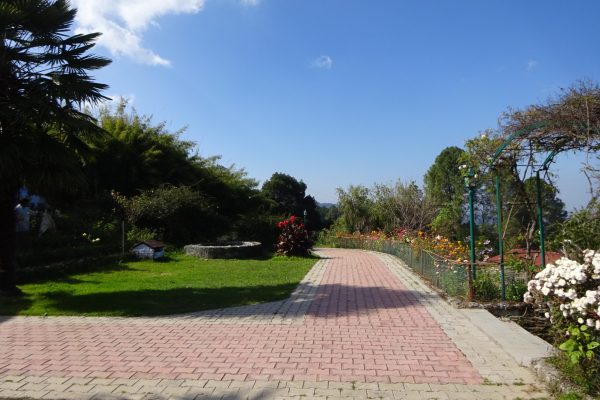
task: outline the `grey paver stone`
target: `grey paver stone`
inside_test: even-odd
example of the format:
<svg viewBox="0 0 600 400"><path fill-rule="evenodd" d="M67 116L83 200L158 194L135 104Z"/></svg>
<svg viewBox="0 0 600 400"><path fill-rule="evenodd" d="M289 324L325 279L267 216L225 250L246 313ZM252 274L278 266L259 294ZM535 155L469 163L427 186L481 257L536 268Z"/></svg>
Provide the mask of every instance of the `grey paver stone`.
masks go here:
<svg viewBox="0 0 600 400"><path fill-rule="evenodd" d="M47 380L47 377L35 376L28 376L24 378L24 381L30 383L36 383L36 384L44 382Z"/></svg>
<svg viewBox="0 0 600 400"><path fill-rule="evenodd" d="M59 384L57 383L55 384L48 384L45 388L44 390L49 391L53 391L62 392L67 391L67 389L72 385L68 383Z"/></svg>
<svg viewBox="0 0 600 400"><path fill-rule="evenodd" d="M280 383L279 381L270 381L260 380L256 380L254 386L255 389L263 388L267 388L274 389L278 388Z"/></svg>
<svg viewBox="0 0 600 400"><path fill-rule="evenodd" d="M305 381L303 385L303 388L312 388L327 389L328 387L328 382L326 381Z"/></svg>
<svg viewBox="0 0 600 400"><path fill-rule="evenodd" d="M232 382L233 381L224 381L212 380L208 380L205 385L205 387L210 388L215 388L224 389L229 388Z"/></svg>
<svg viewBox="0 0 600 400"><path fill-rule="evenodd" d="M63 400L78 400L88 398L93 398L93 396L89 397L86 396L88 395L84 395L76 393L57 391L50 391L45 394L42 398L44 399ZM106 400L106 397L102 398Z"/></svg>
<svg viewBox="0 0 600 400"><path fill-rule="evenodd" d="M46 383L28 383L23 386L19 388L19 390L24 391L40 391L44 390L47 386L50 386Z"/></svg>
<svg viewBox="0 0 600 400"><path fill-rule="evenodd" d="M328 388L331 389L352 389L353 387L353 383L351 382L329 382Z"/></svg>
<svg viewBox="0 0 600 400"><path fill-rule="evenodd" d="M402 391L406 390L405 388L405 384L401 383L380 383L379 382L378 387L373 388L369 388L369 389L376 390L383 390L381 391L388 390L398 390Z"/></svg>
<svg viewBox="0 0 600 400"><path fill-rule="evenodd" d="M249 382L243 381L232 381L229 387L231 389L238 389L241 391L247 391L253 388L255 384L253 381L247 381Z"/></svg>
<svg viewBox="0 0 600 400"><path fill-rule="evenodd" d="M85 378L71 377L64 383L70 383L74 385L85 385L91 382L93 378Z"/></svg>
<svg viewBox="0 0 600 400"><path fill-rule="evenodd" d="M315 389L311 388L305 388L307 389L301 388L290 388L289 391L289 395L292 396L307 396L309 397L315 394Z"/></svg>
<svg viewBox="0 0 600 400"><path fill-rule="evenodd" d="M191 391L189 387L165 387L164 389L163 387L161 394L165 395L174 396L179 396L184 395Z"/></svg>
<svg viewBox="0 0 600 400"><path fill-rule="evenodd" d="M343 389L326 389L316 388L314 394L320 396L328 396L326 397L333 396L340 396Z"/></svg>
<svg viewBox="0 0 600 400"><path fill-rule="evenodd" d="M62 384L66 382L71 378L68 377L50 377L46 378L46 383L51 384Z"/></svg>
<svg viewBox="0 0 600 400"><path fill-rule="evenodd" d="M185 380L181 385L181 387L188 387L201 388L206 386L207 380Z"/></svg>
<svg viewBox="0 0 600 400"><path fill-rule="evenodd" d="M394 399L394 397L392 391L372 390L367 390L366 392L367 398L384 399Z"/></svg>
<svg viewBox="0 0 600 400"><path fill-rule="evenodd" d="M114 378L93 378L90 384L99 385L109 385L114 383L116 379Z"/></svg>
<svg viewBox="0 0 600 400"><path fill-rule="evenodd" d="M6 382L10 383L14 383L23 381L26 377L27 376L19 375L18 376L12 375L7 375L9 376L2 377L0 378L0 382L2 383ZM67 379L69 378L64 378Z"/></svg>
<svg viewBox="0 0 600 400"><path fill-rule="evenodd" d="M24 381L20 381L20 382L3 382L1 388L5 390L16 390L26 385L28 383Z"/></svg>

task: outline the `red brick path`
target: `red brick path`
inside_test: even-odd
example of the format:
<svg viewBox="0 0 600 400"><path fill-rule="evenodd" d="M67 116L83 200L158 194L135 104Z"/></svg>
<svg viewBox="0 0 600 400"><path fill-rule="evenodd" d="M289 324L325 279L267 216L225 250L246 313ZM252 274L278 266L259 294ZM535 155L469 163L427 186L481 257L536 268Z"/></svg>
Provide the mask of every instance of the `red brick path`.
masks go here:
<svg viewBox="0 0 600 400"><path fill-rule="evenodd" d="M65 377L202 379L225 380L276 380L432 383L483 383L481 377L410 291L375 256L359 251L331 249L321 252L328 257L325 274L303 323L299 325L247 324L206 324L190 323L190 319L146 319L129 322L125 319L61 318L12 318L0 323L0 375L31 375Z"/></svg>

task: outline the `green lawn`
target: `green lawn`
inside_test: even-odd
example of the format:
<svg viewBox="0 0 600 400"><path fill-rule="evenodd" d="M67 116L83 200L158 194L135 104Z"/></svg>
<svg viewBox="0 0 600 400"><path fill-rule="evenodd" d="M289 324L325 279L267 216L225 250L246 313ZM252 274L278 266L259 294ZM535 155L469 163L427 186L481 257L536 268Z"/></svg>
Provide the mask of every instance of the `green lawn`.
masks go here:
<svg viewBox="0 0 600 400"><path fill-rule="evenodd" d="M242 260L204 260L181 254L170 254L167 260L162 262L146 261L127 262L110 265L100 271L69 275L49 280L19 285L26 295L17 299L0 297L0 315L73 315L118 316L161 315L267 302L287 298L299 282L316 262L316 258L297 258L275 257L264 259Z"/></svg>

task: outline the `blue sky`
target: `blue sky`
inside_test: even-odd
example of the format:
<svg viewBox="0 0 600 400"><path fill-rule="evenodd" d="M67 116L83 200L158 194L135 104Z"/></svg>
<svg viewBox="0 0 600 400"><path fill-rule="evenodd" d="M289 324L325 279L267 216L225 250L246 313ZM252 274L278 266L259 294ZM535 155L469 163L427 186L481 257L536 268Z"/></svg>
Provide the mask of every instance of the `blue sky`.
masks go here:
<svg viewBox="0 0 600 400"><path fill-rule="evenodd" d="M284 172L304 181L319 202L334 202L336 188L356 184L390 183L399 180L421 182L426 171L445 146L460 145L486 128L496 128L497 118L508 106L520 107L543 100L579 79L600 80L600 48L597 31L598 1L442 0L170 0L73 0L80 10L76 30L105 32L95 51L113 58L113 64L95 74L97 80L110 85L107 95L127 97L140 114L153 115L155 122L165 121L172 131L188 126L184 138L196 141L201 156L221 155L223 164L244 167L250 176L264 182L273 172ZM570 209L587 203L586 182L579 169L580 156L562 155L552 170L558 173L561 196Z"/></svg>

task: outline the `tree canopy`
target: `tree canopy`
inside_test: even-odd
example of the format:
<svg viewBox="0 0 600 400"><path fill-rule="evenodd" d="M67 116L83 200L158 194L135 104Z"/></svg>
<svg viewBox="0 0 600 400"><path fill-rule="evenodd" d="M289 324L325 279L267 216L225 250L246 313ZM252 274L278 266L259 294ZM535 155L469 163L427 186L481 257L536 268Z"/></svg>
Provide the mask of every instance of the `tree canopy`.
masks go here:
<svg viewBox="0 0 600 400"><path fill-rule="evenodd" d="M101 131L90 116L81 111L82 103L94 104L106 98L101 92L108 87L104 84L95 82L89 73L110 64L110 60L89 54L99 33L70 35L70 29L77 11L64 0L22 0L0 3L0 179L2 183L0 191L0 291L18 293L14 281L15 257L15 217L13 211L19 186L25 183L31 186L43 186L49 189L65 183L65 178L72 175L70 165L87 149L83 138L101 135Z"/></svg>

